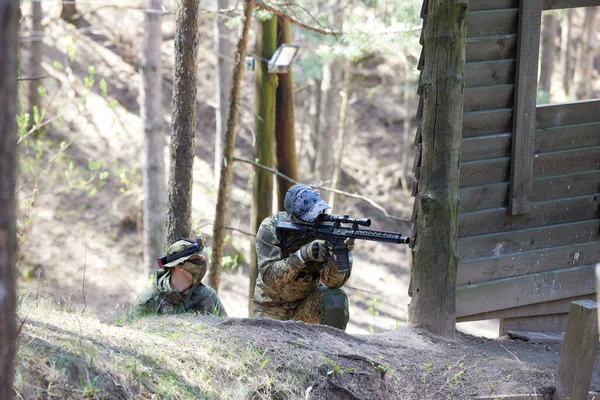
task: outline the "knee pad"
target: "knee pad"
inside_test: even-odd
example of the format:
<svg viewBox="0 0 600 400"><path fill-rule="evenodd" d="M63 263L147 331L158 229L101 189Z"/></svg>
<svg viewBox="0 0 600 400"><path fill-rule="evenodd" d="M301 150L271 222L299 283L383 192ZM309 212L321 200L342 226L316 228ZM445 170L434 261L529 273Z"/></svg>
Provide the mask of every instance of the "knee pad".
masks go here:
<svg viewBox="0 0 600 400"><path fill-rule="evenodd" d="M319 304L320 318L320 324L331 326L343 330L344 331L349 320L349 311L348 298L344 291L340 289L329 289L324 291Z"/></svg>

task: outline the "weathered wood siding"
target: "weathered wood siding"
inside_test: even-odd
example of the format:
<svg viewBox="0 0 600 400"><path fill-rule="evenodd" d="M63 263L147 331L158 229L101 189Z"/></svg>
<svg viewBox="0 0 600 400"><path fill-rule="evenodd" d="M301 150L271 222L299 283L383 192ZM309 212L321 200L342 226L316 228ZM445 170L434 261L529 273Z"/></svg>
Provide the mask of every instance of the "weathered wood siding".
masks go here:
<svg viewBox="0 0 600 400"><path fill-rule="evenodd" d="M467 49L465 70L466 80L460 177L459 264L457 283L457 314L459 321L493 318L520 318L563 313L572 299L587 298L595 293L593 266L600 261L600 100L536 106L532 172L531 211L518 215L509 213L513 119L517 59L519 0L471 0L469 7ZM542 9L565 8L579 5L588 6L591 0L541 0ZM420 163L420 150L414 164L415 183L412 194L417 194ZM420 148L420 131L414 142Z"/></svg>

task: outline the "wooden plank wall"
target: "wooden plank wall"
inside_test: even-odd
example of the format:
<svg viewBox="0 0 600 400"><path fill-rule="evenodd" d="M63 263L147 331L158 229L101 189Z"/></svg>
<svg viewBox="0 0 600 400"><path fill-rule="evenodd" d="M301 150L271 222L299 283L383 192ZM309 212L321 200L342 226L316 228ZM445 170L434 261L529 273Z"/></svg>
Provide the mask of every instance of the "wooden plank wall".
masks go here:
<svg viewBox="0 0 600 400"><path fill-rule="evenodd" d="M534 145L533 178L531 213L511 216L508 209L516 56L519 0L471 0L469 6L466 63L465 68L466 80L460 177L459 264L457 283L457 316L459 321L492 318L505 318L564 313L562 309L554 311L552 305L569 304L571 298L586 298L594 293L593 265L600 260L600 100L537 106ZM417 196L420 165L420 130L414 142L419 148L414 166L415 180L413 195ZM559 1L543 1L544 8L549 8ZM415 207L412 219L418 217ZM426 24L426 11L421 14Z"/></svg>

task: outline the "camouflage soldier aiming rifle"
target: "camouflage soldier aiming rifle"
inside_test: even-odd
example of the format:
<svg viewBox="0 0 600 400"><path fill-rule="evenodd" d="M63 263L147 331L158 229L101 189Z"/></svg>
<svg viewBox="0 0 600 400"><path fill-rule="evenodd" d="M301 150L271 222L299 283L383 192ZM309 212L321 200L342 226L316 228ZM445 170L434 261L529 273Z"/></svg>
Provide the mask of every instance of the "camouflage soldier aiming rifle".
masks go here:
<svg viewBox="0 0 600 400"><path fill-rule="evenodd" d="M349 254L349 268L346 272L339 272L335 257L331 250L332 246L328 241L312 238L308 236L302 238L283 250L278 237L277 226L278 222L291 222L295 224L311 224L330 207L322 199L318 192L306 185L293 185L287 192L284 203L285 211L267 218L262 222L257 234L256 245L259 273L257 278L253 303L253 312L255 317L267 317L282 320L301 320L305 322L328 325L344 330L349 320L349 309L347 296L341 288L350 278L352 258ZM354 240L349 238L344 242L349 253L353 249Z"/></svg>
<svg viewBox="0 0 600 400"><path fill-rule="evenodd" d="M188 239L179 239L168 248L165 256L158 259L160 269L155 273L153 287L139 295L134 304L134 311L143 314L149 313L158 314L169 314L187 312L195 312L203 314L211 314L217 316L228 316L215 291L201 282L207 270L207 261L204 252L204 237L199 237L196 241Z"/></svg>

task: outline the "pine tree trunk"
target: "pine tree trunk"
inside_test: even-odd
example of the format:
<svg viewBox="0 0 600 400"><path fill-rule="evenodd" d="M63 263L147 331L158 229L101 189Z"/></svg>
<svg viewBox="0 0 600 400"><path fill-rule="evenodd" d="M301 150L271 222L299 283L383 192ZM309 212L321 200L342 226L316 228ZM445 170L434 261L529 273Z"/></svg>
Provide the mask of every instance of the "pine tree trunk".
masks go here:
<svg viewBox="0 0 600 400"><path fill-rule="evenodd" d="M579 64L580 68L577 74L576 85L576 89L577 99L588 99L592 97L592 91L593 87L592 82L592 77L594 53L596 44L596 21L598 13L598 7L590 7L585 9L585 15L583 27L584 30L583 37L581 44L581 58Z"/></svg>
<svg viewBox="0 0 600 400"><path fill-rule="evenodd" d="M63 0L61 12L61 18L68 22L72 23L76 23L78 18L78 12L76 7L75 0L67 0L65 1Z"/></svg>
<svg viewBox="0 0 600 400"><path fill-rule="evenodd" d="M280 172L297 181L298 181L298 163L296 151L295 136L294 87L293 86L291 68L288 68L288 73L282 74L278 74L278 85L276 91L275 133L277 168ZM279 32L278 36L277 47L283 43L291 43L291 23L286 19L278 18L278 28ZM284 210L284 201L286 192L293 184L288 180L277 176L278 210Z"/></svg>
<svg viewBox="0 0 600 400"><path fill-rule="evenodd" d="M224 150L223 157L224 161L221 165L220 178L213 230L213 236L212 255L207 278L208 284L218 292L221 268L221 262L223 255L225 231L225 221L229 197L229 191L232 173L233 157L238 119L238 107L240 103L240 89L243 76L248 34L250 28L252 13L255 6L255 0L245 0L241 34L238 40L234 66L232 76L231 92L229 96L229 102L227 124L224 140Z"/></svg>
<svg viewBox="0 0 600 400"><path fill-rule="evenodd" d="M144 35L142 46L141 69L140 107L141 117L144 124L143 169L144 206L143 213L143 232L144 264L148 274L157 268L156 260L163 252L165 245L165 238L166 190L164 156L164 149L165 145L162 116L161 46L162 42L161 14L156 13L145 13ZM147 8L161 10L161 0L149 0Z"/></svg>
<svg viewBox="0 0 600 400"><path fill-rule="evenodd" d="M321 103L322 105L321 88L322 80L316 79L311 88L310 115L312 119L312 128L309 134L309 141L310 145L309 147L311 154L310 164L311 174L315 180L316 179L317 173L317 162L318 160L316 144L318 143L318 139L320 135Z"/></svg>
<svg viewBox="0 0 600 400"><path fill-rule="evenodd" d="M167 231L167 246L179 238L191 236L191 219L194 151L195 145L197 77L198 54L200 35L199 31L200 17L200 0L181 0L177 13L175 43L174 82L172 104L172 133L170 147L170 162L168 196Z"/></svg>
<svg viewBox="0 0 600 400"><path fill-rule="evenodd" d="M571 70L570 48L572 40L572 14L573 10L569 9L566 15L563 16L563 20L561 26L561 50L560 54L561 58L561 62L560 66L561 68L562 86L565 98L568 98L570 92Z"/></svg>
<svg viewBox="0 0 600 400"><path fill-rule="evenodd" d="M275 101L277 81L277 74L268 74L267 61L261 61L256 69L255 90L256 95L254 129L256 137L254 149L254 159L264 166L274 167L274 134L275 112ZM250 227L252 232L257 232L262 220L272 214L274 178L269 171L255 167L253 181L253 196ZM257 34L257 54L264 60L270 60L275 51L277 43L277 17L273 17L260 22L259 32ZM258 272L254 238L251 242L250 271L249 276L249 313L251 315L255 284Z"/></svg>
<svg viewBox="0 0 600 400"><path fill-rule="evenodd" d="M550 94L555 55L555 41L557 29L555 15L550 13L544 13L543 16L541 38L541 46L540 69L539 83L540 89L546 93Z"/></svg>
<svg viewBox="0 0 600 400"><path fill-rule="evenodd" d="M341 174L341 163L344 152L343 152L345 137L345 129L347 117L348 106L351 93L351 88L352 62L346 59L344 67L344 77L341 94L341 100L338 129L336 137L335 150L333 177L331 186L333 189L337 189ZM333 211L335 207L335 192L331 191L329 195L328 203Z"/></svg>
<svg viewBox="0 0 600 400"><path fill-rule="evenodd" d="M226 20L224 16L217 14L215 18L214 30L215 50L218 58L217 62L216 83L216 123L215 146L214 177L215 185L219 185L221 167L223 158L223 149L224 145L223 140L224 133L226 129L227 116L229 101L229 93L231 89L231 58L230 31L226 24ZM217 4L219 9L226 9L229 5L229 0L218 0Z"/></svg>
<svg viewBox="0 0 600 400"><path fill-rule="evenodd" d="M34 1L32 4L32 35L35 36L31 43L30 66L30 77L34 79L29 82L29 112L31 117L30 122L33 126L34 107L41 113L41 96L38 90L41 81L36 79L39 78L43 75L42 63L43 53L43 43L42 39L43 35L42 16L43 18L41 1Z"/></svg>
<svg viewBox="0 0 600 400"><path fill-rule="evenodd" d="M338 123L340 100L339 91L340 93L343 68L343 62L340 60L336 60L323 66L323 72L321 84L321 103L322 109L320 113L320 131L316 139L316 157L315 166L316 180L330 185L333 177L334 159L332 152L335 142Z"/></svg>
<svg viewBox="0 0 600 400"><path fill-rule="evenodd" d="M17 79L18 71L18 38L20 11L18 0L0 0L0 186L0 399L12 399L14 395L12 382L13 378L13 362L15 354L16 330L15 314L16 300L15 266L17 245L16 240L15 203L17 164L17 134L16 117L19 103Z"/></svg>
<svg viewBox="0 0 600 400"><path fill-rule="evenodd" d="M413 249L414 261L412 272L412 297L409 309L409 319L412 324L423 327L436 334L453 337L455 330L455 291L458 260L458 237L459 189L458 183L465 79L464 74L467 20L467 0L430 0L425 28L423 84L422 155L417 203L418 210L416 243Z"/></svg>

